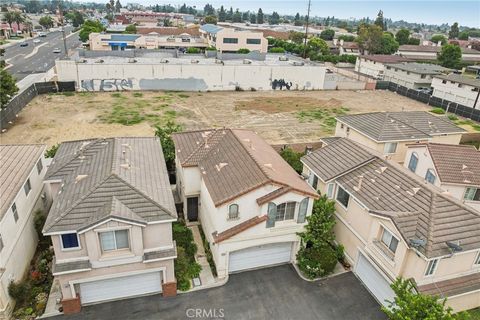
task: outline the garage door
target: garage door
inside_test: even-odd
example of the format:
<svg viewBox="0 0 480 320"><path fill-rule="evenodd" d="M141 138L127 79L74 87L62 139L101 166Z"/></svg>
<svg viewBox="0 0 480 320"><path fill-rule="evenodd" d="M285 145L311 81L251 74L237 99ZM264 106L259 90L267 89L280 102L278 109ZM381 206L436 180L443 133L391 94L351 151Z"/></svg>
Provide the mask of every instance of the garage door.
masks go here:
<svg viewBox="0 0 480 320"><path fill-rule="evenodd" d="M358 277L368 289L381 304L387 306L388 304L385 300L393 301L395 296L394 292L390 287L389 282L385 278L370 262L364 255L360 253L358 262L356 268L355 272Z"/></svg>
<svg viewBox="0 0 480 320"><path fill-rule="evenodd" d="M237 251L231 252L229 256L229 273L234 272L277 264L286 263L290 262L292 246L292 242L285 243L269 244L267 245L257 246Z"/></svg>
<svg viewBox="0 0 480 320"><path fill-rule="evenodd" d="M161 272L153 272L136 275L89 282L81 283L80 286L80 295L82 304L97 302L141 295L145 294L158 293L162 291L161 282Z"/></svg>

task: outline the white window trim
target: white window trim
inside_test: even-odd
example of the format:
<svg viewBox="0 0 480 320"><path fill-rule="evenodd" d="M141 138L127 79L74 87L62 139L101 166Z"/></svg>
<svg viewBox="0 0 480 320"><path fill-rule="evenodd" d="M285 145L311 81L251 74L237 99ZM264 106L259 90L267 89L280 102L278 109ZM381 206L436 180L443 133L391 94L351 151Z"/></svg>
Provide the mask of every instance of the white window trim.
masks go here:
<svg viewBox="0 0 480 320"><path fill-rule="evenodd" d="M436 271L438 268L439 263L441 259L440 258L436 258L427 261L427 265L424 271L424 277L432 277L434 276ZM436 260L437 261L434 267L432 272L429 274L427 274L428 268L429 270L430 263L434 263L432 262Z"/></svg>
<svg viewBox="0 0 480 320"><path fill-rule="evenodd" d="M384 148L383 153L387 155L389 155L396 154L398 147L398 143L396 142L385 142L384 144ZM394 152L386 152L386 146L392 144L396 145L395 146L395 148Z"/></svg>
<svg viewBox="0 0 480 320"><path fill-rule="evenodd" d="M299 202L295 201L287 201L281 203L276 206L276 210L278 210L278 208L281 204L285 204L285 206L284 219L280 220L276 220L276 216L275 219L275 223L287 222L296 221L297 219L298 212L299 208ZM295 205L294 211L294 215L292 219L285 219L286 212L287 206L288 203L294 203ZM275 211L275 215L276 213L278 211Z"/></svg>
<svg viewBox="0 0 480 320"><path fill-rule="evenodd" d="M77 237L78 246L76 247L68 248L64 248L63 245L62 234L59 235L59 238L61 247L61 251L72 251L81 250L81 244L79 236L79 234L75 232L71 232L67 233L62 233L64 234L68 234L75 233Z"/></svg>
<svg viewBox="0 0 480 320"><path fill-rule="evenodd" d="M427 169L427 170L425 174L424 180L429 183L433 185L434 185L437 180L437 176L435 171L431 168ZM427 176L429 172L430 172L433 177L434 177L433 182L429 182L427 179Z"/></svg>
<svg viewBox="0 0 480 320"><path fill-rule="evenodd" d="M332 199L334 198L336 189L335 187L335 183L328 183L327 186L326 194L327 198ZM328 189L332 188L331 189L331 190Z"/></svg>
<svg viewBox="0 0 480 320"><path fill-rule="evenodd" d="M380 241L388 250L394 254L395 254L397 249L398 249L398 244L400 244L400 239L395 236L393 232L392 232L388 229L382 225L381 224L382 232L380 236ZM395 251L393 251L390 249L390 245L391 244L387 245L383 242L383 236L384 232L388 232L390 234L391 238L390 241L393 237L394 238L397 240L397 247Z"/></svg>
<svg viewBox="0 0 480 320"><path fill-rule="evenodd" d="M118 228L105 231L102 231L98 232L98 237L100 246L101 254L103 255L107 254L107 255L112 252L127 251L131 252L132 245L131 242L131 231L130 233L131 228L127 228L123 227L125 228ZM106 233L108 232L113 232L115 245L116 248L112 250L106 250L108 251L103 250L103 248L100 234L102 233ZM115 231L121 231L123 230L127 231L128 241L128 248L122 248L118 249L117 247Z"/></svg>
<svg viewBox="0 0 480 320"><path fill-rule="evenodd" d="M239 205L237 203L233 203L229 205L228 208L227 216L227 220L236 220L240 218ZM232 206L236 206L237 208L237 212L236 217L230 217L230 209Z"/></svg>
<svg viewBox="0 0 480 320"><path fill-rule="evenodd" d="M350 203L350 198L352 198L351 194L344 189L343 187L339 186L336 188L335 189L335 196L334 198L337 203L343 208L347 211L348 209L348 205L345 207L337 198L339 189L341 188L343 191L349 195L349 199L348 203L349 205Z"/></svg>
<svg viewBox="0 0 480 320"><path fill-rule="evenodd" d="M480 266L480 249L475 256L475 257L472 267L475 268L479 268Z"/></svg>

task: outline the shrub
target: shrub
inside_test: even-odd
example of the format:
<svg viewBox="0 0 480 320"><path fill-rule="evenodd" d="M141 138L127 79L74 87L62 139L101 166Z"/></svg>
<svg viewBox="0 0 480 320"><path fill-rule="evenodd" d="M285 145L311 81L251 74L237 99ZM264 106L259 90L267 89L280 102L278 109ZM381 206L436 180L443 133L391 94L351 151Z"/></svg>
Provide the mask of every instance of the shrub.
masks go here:
<svg viewBox="0 0 480 320"><path fill-rule="evenodd" d="M458 120L459 118L455 115L451 114L447 116L449 120L454 121Z"/></svg>
<svg viewBox="0 0 480 320"><path fill-rule="evenodd" d="M206 237L203 230L202 226L200 224L199 229L202 240L203 245L205 250L206 257L211 269L212 273L215 277L217 276L217 272L215 263L213 259L213 255L211 251L210 246Z"/></svg>
<svg viewBox="0 0 480 320"><path fill-rule="evenodd" d="M177 257L175 260L175 276L177 280L177 289L183 291L189 290L191 286L190 281L193 278L198 276L201 270L201 266L198 263L190 261L190 260L185 251L183 247L177 245Z"/></svg>
<svg viewBox="0 0 480 320"><path fill-rule="evenodd" d="M334 249L327 245L326 246L320 247L301 248L297 255L298 265L300 269L308 278L312 279L325 276L333 272L337 262L337 253Z"/></svg>
<svg viewBox="0 0 480 320"><path fill-rule="evenodd" d="M208 47L204 49L207 51L217 51L216 47L212 46L208 46Z"/></svg>
<svg viewBox="0 0 480 320"><path fill-rule="evenodd" d="M30 291L30 286L28 282L24 281L15 282L11 281L8 287L8 293L13 300L19 305L23 305L29 295Z"/></svg>
<svg viewBox="0 0 480 320"><path fill-rule="evenodd" d="M251 51L249 49L245 48L240 48L237 52L237 53L242 54L247 54Z"/></svg>
<svg viewBox="0 0 480 320"><path fill-rule="evenodd" d="M445 110L441 108L435 108L429 111L432 113L439 114L445 114Z"/></svg>
<svg viewBox="0 0 480 320"><path fill-rule="evenodd" d="M56 144L51 147L51 148L46 150L45 153L45 157L48 158L53 158L55 155L59 147L59 144Z"/></svg>
<svg viewBox="0 0 480 320"><path fill-rule="evenodd" d="M187 49L186 52L188 54L196 54L200 53L200 49L193 47L191 47Z"/></svg>
<svg viewBox="0 0 480 320"><path fill-rule="evenodd" d="M194 242L192 231L182 222L178 221L174 222L172 226L173 238L176 242L178 246L183 248L187 256L190 261L194 261L194 256L197 250L197 246Z"/></svg>
<svg viewBox="0 0 480 320"><path fill-rule="evenodd" d="M285 53L285 49L281 47L273 47L268 51L271 53Z"/></svg>
<svg viewBox="0 0 480 320"><path fill-rule="evenodd" d="M296 152L292 149L289 147L285 147L280 153L281 157L298 173L302 173L303 166L300 160L300 159L304 154L300 152Z"/></svg>

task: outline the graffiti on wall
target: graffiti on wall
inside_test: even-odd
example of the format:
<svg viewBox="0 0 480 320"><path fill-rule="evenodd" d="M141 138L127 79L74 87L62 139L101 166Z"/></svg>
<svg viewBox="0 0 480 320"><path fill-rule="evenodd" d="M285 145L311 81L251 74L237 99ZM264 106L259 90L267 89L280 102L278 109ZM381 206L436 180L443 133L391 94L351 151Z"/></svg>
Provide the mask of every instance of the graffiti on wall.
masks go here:
<svg viewBox="0 0 480 320"><path fill-rule="evenodd" d="M289 91L292 86L292 82L287 82L283 79L274 79L272 82L272 89L275 90L278 88L280 90L284 89L282 88L285 87Z"/></svg>
<svg viewBox="0 0 480 320"><path fill-rule="evenodd" d="M89 91L114 91L133 90L133 85L131 77L130 79L93 79L81 80L81 86L82 90Z"/></svg>

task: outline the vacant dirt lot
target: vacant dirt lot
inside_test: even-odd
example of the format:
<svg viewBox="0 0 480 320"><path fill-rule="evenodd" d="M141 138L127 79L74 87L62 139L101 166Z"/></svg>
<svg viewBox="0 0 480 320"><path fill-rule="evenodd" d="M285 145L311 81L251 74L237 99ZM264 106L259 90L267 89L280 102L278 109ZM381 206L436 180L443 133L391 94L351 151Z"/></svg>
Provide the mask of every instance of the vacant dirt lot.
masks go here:
<svg viewBox="0 0 480 320"><path fill-rule="evenodd" d="M14 126L0 136L1 143L44 143L50 146L61 141L94 137L153 135L155 125L163 125L167 121L172 120L182 125L184 129L194 129L214 127L224 127L246 128L254 130L272 144L312 141L332 133L335 124L334 117L340 114L376 111L430 110L423 104L387 91L326 91L300 92L278 91L276 92L216 92L200 93L160 92L88 93L43 95L36 98L20 113Z"/></svg>

